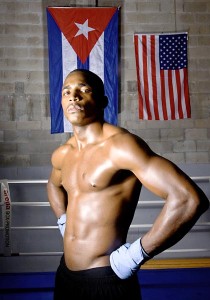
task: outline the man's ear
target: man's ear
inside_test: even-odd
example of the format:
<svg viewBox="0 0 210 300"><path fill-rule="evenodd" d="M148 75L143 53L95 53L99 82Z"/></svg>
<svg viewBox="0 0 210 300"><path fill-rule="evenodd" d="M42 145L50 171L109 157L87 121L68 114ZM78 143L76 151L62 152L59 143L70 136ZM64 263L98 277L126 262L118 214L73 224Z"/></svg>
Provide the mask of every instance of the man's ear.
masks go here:
<svg viewBox="0 0 210 300"><path fill-rule="evenodd" d="M108 100L107 96L103 96L102 102L102 106L104 110L106 108L108 104Z"/></svg>

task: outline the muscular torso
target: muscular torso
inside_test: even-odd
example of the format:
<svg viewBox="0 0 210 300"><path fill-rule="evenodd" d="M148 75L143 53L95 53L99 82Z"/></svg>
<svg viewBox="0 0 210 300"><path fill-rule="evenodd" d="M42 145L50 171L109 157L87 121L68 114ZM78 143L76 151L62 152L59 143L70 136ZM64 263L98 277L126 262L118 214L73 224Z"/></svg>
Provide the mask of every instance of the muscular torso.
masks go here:
<svg viewBox="0 0 210 300"><path fill-rule="evenodd" d="M86 145L80 152L76 147L70 145L62 164L61 174L62 184L68 195L67 216L66 228L64 238L64 253L67 266L72 270L78 270L102 266L109 265L109 257L110 253L121 245L126 242L127 233L135 211L139 196L141 185L134 175L130 171L124 170L120 170L113 161L112 156L113 147L112 138L93 144Z"/></svg>

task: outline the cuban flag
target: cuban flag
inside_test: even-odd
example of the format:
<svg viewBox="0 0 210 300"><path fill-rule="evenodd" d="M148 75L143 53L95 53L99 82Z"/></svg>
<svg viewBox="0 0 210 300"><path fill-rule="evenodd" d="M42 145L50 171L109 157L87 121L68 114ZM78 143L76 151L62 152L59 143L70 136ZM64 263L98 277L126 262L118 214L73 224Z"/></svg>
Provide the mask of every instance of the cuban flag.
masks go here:
<svg viewBox="0 0 210 300"><path fill-rule="evenodd" d="M47 7L47 14L48 36L49 62L50 105L51 119L51 133L72 132L71 124L66 120L61 107L61 91L64 80L70 71L78 68L83 69L87 69L97 74L104 82L106 96L108 97L109 103L105 111L105 120L113 125L117 125L118 104L118 20L119 8L114 7L108 8L92 7L84 8L62 7Z"/></svg>

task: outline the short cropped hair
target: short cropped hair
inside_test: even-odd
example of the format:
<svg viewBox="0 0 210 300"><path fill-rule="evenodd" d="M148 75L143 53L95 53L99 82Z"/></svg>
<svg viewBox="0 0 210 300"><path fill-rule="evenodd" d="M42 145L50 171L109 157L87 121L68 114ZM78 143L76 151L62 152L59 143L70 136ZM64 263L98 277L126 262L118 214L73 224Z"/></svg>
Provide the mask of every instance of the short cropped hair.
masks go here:
<svg viewBox="0 0 210 300"><path fill-rule="evenodd" d="M88 84L92 87L93 87L93 91L96 96L103 96L105 95L104 84L101 78L93 72L89 70L85 69L75 69L69 73L69 75L75 72L81 72L83 73Z"/></svg>
<svg viewBox="0 0 210 300"><path fill-rule="evenodd" d="M107 107L108 103L108 99L105 95L104 83L103 82L101 78L93 72L89 70L85 69L73 69L75 70L71 71L67 77L71 74L77 72L82 72L85 77L85 79L88 85L92 88L93 94L95 99L98 100L98 105L100 105L102 109L105 109Z"/></svg>

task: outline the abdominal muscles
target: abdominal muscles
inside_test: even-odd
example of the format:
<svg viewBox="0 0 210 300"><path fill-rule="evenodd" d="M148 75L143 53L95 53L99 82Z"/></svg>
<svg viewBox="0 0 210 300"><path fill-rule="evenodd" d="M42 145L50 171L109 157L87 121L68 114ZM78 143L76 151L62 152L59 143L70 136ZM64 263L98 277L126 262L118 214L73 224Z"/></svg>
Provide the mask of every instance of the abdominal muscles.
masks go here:
<svg viewBox="0 0 210 300"><path fill-rule="evenodd" d="M124 197L122 186L111 188L105 191L80 194L68 203L66 228L64 238L64 254L67 267L72 270L80 270L109 265L109 256L111 252L126 242L127 233L134 214L137 201L131 201Z"/></svg>

